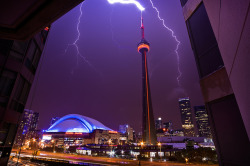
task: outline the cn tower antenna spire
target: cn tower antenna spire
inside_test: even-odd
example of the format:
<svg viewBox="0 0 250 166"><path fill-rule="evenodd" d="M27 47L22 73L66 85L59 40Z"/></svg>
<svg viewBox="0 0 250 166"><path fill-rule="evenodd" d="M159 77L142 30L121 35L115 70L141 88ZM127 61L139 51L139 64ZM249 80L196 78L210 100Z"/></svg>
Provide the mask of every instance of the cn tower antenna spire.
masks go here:
<svg viewBox="0 0 250 166"><path fill-rule="evenodd" d="M144 39L144 27L143 22L142 11L141 14L141 27L142 39Z"/></svg>

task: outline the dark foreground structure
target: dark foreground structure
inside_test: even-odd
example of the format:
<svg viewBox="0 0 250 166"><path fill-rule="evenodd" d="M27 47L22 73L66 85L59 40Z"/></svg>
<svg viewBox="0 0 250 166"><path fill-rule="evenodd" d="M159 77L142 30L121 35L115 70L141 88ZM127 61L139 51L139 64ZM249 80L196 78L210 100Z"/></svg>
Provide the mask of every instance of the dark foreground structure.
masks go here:
<svg viewBox="0 0 250 166"><path fill-rule="evenodd" d="M58 0L54 1L48 0L36 1L28 0L24 2L22 1L14 0L12 1L4 1L0 2L0 165L7 165L17 130L26 102L30 89L34 80L35 74L44 48L48 33L50 24L84 0Z"/></svg>
<svg viewBox="0 0 250 166"><path fill-rule="evenodd" d="M28 0L23 1L15 0L9 1L0 1L0 38L3 38L13 40L28 40L47 26L51 25L53 22L65 14L84 0L39 0L40 1Z"/></svg>
<svg viewBox="0 0 250 166"><path fill-rule="evenodd" d="M48 33L49 29L48 27L39 33L29 40L23 41L10 40L0 39L0 165L6 165L11 151L19 124L21 121L22 116L28 95L30 91L37 69L44 47ZM24 133L20 135L20 143L22 141Z"/></svg>
<svg viewBox="0 0 250 166"><path fill-rule="evenodd" d="M249 45L250 41L250 0L244 0L238 1L230 0L180 0L183 7L183 13L190 39L200 77L200 83L210 121L213 137L216 147L220 165L226 166L231 165L250 165L250 145L249 141L250 133L250 104L249 100L250 96L250 69L249 65L250 59L250 49Z"/></svg>

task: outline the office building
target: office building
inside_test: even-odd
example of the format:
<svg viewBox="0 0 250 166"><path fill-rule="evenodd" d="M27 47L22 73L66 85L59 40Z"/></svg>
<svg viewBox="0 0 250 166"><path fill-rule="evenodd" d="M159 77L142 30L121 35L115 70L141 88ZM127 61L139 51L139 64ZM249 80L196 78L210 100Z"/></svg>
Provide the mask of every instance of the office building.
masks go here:
<svg viewBox="0 0 250 166"><path fill-rule="evenodd" d="M166 122L164 123L163 124L163 128L165 128L169 133L172 129L173 131L173 126L172 128L173 124L172 122Z"/></svg>
<svg viewBox="0 0 250 166"><path fill-rule="evenodd" d="M38 133L41 131L39 130L38 130L39 114L38 112L33 112L32 115L30 123L30 126L27 134L27 138L25 139L28 139L39 138Z"/></svg>
<svg viewBox="0 0 250 166"><path fill-rule="evenodd" d="M186 98L180 98L179 101L179 107L181 115L181 119L183 131L184 131L184 136L194 137L195 135L194 126L192 118L192 113L190 100L187 96Z"/></svg>
<svg viewBox="0 0 250 166"><path fill-rule="evenodd" d="M15 145L19 146L23 146L22 145L25 140L27 135L30 128L31 123L33 114L33 111L31 110L24 110L22 119L21 120L19 124L19 126L16 136Z"/></svg>
<svg viewBox="0 0 250 166"><path fill-rule="evenodd" d="M208 116L207 112L204 105L202 106L194 106L195 117L198 130L199 136L202 137L206 137L210 138L212 137L210 127Z"/></svg>
<svg viewBox="0 0 250 166"><path fill-rule="evenodd" d="M39 113L37 112L33 112L31 119L30 130L36 130L38 126L39 117Z"/></svg>
<svg viewBox="0 0 250 166"><path fill-rule="evenodd" d="M159 116L157 120L155 120L155 124L156 130L161 129L163 128L163 124L161 116L160 118Z"/></svg>
<svg viewBox="0 0 250 166"><path fill-rule="evenodd" d="M26 139L27 140L28 140L32 138L36 135L37 128L39 117L39 113L35 112L31 110L25 109L23 113L23 116L19 125L15 140L15 145L18 146L22 146Z"/></svg>
<svg viewBox="0 0 250 166"><path fill-rule="evenodd" d="M250 147L250 104L249 100L250 96L250 69L249 65L250 59L250 49L249 45L250 41L250 9L250 0L234 1L230 0L226 1L203 0L180 0L183 8L183 13L197 66L200 78L200 85L208 114L212 133L218 156L220 165L250 165L250 155L249 151Z"/></svg>
<svg viewBox="0 0 250 166"><path fill-rule="evenodd" d="M126 139L127 144L129 141L133 141L134 139L134 131L132 127L127 124L123 125L119 125L119 132L123 134L123 135Z"/></svg>

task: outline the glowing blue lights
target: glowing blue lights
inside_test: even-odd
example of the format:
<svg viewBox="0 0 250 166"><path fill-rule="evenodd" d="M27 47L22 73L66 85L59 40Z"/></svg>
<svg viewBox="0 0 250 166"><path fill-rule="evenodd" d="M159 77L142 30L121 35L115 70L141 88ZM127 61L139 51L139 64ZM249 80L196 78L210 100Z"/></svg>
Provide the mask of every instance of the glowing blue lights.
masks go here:
<svg viewBox="0 0 250 166"><path fill-rule="evenodd" d="M69 114L56 121L46 132L74 132L89 133L93 131L95 129L109 130L113 131L113 130L105 126L101 123L98 121L88 117L76 114Z"/></svg>
<svg viewBox="0 0 250 166"><path fill-rule="evenodd" d="M117 3L126 4L132 4L136 5L136 6L140 11L144 11L145 9L138 1L134 0L106 0L111 4Z"/></svg>
<svg viewBox="0 0 250 166"><path fill-rule="evenodd" d="M87 131L82 128L72 128L74 129L69 129L65 132L85 132Z"/></svg>

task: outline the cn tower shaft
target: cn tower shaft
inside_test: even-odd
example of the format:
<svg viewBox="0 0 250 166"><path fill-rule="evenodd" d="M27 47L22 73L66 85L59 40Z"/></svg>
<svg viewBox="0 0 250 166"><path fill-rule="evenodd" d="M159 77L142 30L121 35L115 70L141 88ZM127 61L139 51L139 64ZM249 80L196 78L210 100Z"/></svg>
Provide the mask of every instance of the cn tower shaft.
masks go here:
<svg viewBox="0 0 250 166"><path fill-rule="evenodd" d="M141 25L142 37L141 41L138 45L138 52L140 52L142 57L142 106L143 110L142 121L142 132L143 136L142 138L144 143L148 145L156 145L157 141L156 134L154 118L151 97L150 87L148 74L147 59L147 52L149 51L150 47L149 43L144 39L144 32L143 19Z"/></svg>

